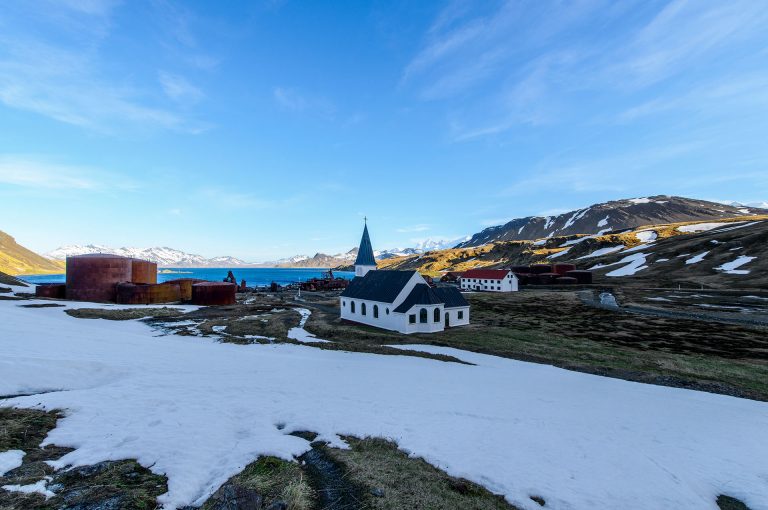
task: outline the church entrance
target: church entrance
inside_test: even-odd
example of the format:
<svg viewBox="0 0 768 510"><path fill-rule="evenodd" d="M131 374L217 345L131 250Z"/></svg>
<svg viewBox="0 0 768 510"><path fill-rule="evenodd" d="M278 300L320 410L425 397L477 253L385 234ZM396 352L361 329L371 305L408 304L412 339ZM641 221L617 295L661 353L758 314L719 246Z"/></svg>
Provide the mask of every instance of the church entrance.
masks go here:
<svg viewBox="0 0 768 510"><path fill-rule="evenodd" d="M445 314L445 328L449 328L450 326L450 321L449 319L450 313L446 311Z"/></svg>

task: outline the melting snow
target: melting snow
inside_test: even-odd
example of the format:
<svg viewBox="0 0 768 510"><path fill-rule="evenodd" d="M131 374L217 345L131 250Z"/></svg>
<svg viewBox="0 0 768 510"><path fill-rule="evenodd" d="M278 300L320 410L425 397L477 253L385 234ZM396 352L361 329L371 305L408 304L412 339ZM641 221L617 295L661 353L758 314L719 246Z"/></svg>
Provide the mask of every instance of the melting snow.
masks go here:
<svg viewBox="0 0 768 510"><path fill-rule="evenodd" d="M753 256L740 256L735 260L721 265L715 268L728 274L741 275L749 274L750 270L742 270L736 269L748 263L757 258Z"/></svg>
<svg viewBox="0 0 768 510"><path fill-rule="evenodd" d="M623 267L612 271L606 274L606 276L614 277L627 276L633 275L637 272L648 267L645 265L647 254L641 253L637 253L632 255L627 256L616 262L604 265L600 264L592 267L591 270L599 269L616 265L625 264Z"/></svg>
<svg viewBox="0 0 768 510"><path fill-rule="evenodd" d="M2 476L6 473L22 465L22 463L25 452L18 450L10 450L8 451L0 452L0 476Z"/></svg>
<svg viewBox="0 0 768 510"><path fill-rule="evenodd" d="M10 492L33 493L38 493L43 495L47 500L55 495L52 491L48 490L47 486L49 479L47 478L33 484L23 485L3 485L2 488Z"/></svg>
<svg viewBox="0 0 768 510"><path fill-rule="evenodd" d="M713 508L717 493L733 494L754 510L768 509L768 404L716 394L630 382L448 348L412 346L416 350L448 354L475 364L465 365L413 357L327 351L296 345L236 345L180 336L153 337L151 327L135 321L89 321L70 317L57 308L28 309L0 300L2 361L18 368L0 379L5 394L40 385L39 378L58 379L67 390L5 400L2 405L67 410L67 415L47 437L45 443L77 448L52 464L57 468L85 465L110 459L135 458L154 472L167 474L169 492L159 498L166 509L203 502L217 487L263 453L290 459L310 449L308 442L288 434L294 430L312 430L334 445L344 446L336 434L393 438L407 451L454 475L478 482L524 510L539 508L528 496L541 495L552 508L624 509L673 508L681 510ZM85 365L102 366L98 376ZM47 490L42 482L35 490Z"/></svg>
<svg viewBox="0 0 768 510"><path fill-rule="evenodd" d="M599 227L604 227L608 225L609 215L607 215L607 216L598 222L597 225Z"/></svg>
<svg viewBox="0 0 768 510"><path fill-rule="evenodd" d="M651 230L645 230L643 231L635 232L635 236L643 243L647 243L655 241L658 237L658 235L655 231Z"/></svg>
<svg viewBox="0 0 768 510"><path fill-rule="evenodd" d="M554 254L547 255L549 259L560 257L566 254L570 251L571 247L568 247L563 250Z"/></svg>
<svg viewBox="0 0 768 510"><path fill-rule="evenodd" d="M685 261L685 264L690 265L690 264L694 264L702 261L706 256L709 252L710 251L705 251L690 258Z"/></svg>
<svg viewBox="0 0 768 510"><path fill-rule="evenodd" d="M624 248L624 245L619 245L615 246L611 246L603 248L598 249L591 253L577 258L580 259L591 258L613 253L619 251Z"/></svg>
<svg viewBox="0 0 768 510"><path fill-rule="evenodd" d="M301 316L299 326L290 329L287 334L287 338L295 340L305 343L318 342L322 343L330 341L318 338L304 329L307 321L311 314L310 310L303 308L297 308L295 309Z"/></svg>
<svg viewBox="0 0 768 510"><path fill-rule="evenodd" d="M638 198L628 199L628 201L633 203L634 204L644 204L653 202L649 199L650 198L645 197L641 198Z"/></svg>
<svg viewBox="0 0 768 510"><path fill-rule="evenodd" d="M720 223L714 222L716 223L702 223L690 225L686 225L677 227L677 230L681 232L695 232L706 231L714 229L720 227L728 225L733 225L737 222L725 222L727 223L719 222Z"/></svg>

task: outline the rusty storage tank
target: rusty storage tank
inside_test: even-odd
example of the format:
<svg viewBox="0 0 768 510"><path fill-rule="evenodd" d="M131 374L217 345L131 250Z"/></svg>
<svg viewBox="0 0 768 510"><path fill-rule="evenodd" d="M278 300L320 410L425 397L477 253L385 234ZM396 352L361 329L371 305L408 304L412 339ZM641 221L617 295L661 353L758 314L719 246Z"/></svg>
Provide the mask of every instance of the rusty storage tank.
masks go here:
<svg viewBox="0 0 768 510"><path fill-rule="evenodd" d="M44 298L61 299L65 299L66 295L66 284L54 284L41 284L37 285L35 289L35 293L36 297Z"/></svg>
<svg viewBox="0 0 768 510"><path fill-rule="evenodd" d="M513 266L509 269L514 273L530 273L530 266Z"/></svg>
<svg viewBox="0 0 768 510"><path fill-rule="evenodd" d="M236 303L236 291L237 285L232 283L224 282L200 282L192 285L192 303L198 305L210 306L215 305L230 305Z"/></svg>
<svg viewBox="0 0 768 510"><path fill-rule="evenodd" d="M574 277L570 277L562 276L556 279L556 284L559 285L570 285L577 284L578 280Z"/></svg>
<svg viewBox="0 0 768 510"><path fill-rule="evenodd" d="M138 284L127 282L116 285L116 301L120 304L146 304L169 303L181 301L181 294L180 287L177 283L145 284Z"/></svg>
<svg viewBox="0 0 768 510"><path fill-rule="evenodd" d="M138 284L157 284L157 264L146 260L138 259L133 258L132 261L132 273L131 282Z"/></svg>
<svg viewBox="0 0 768 510"><path fill-rule="evenodd" d="M526 284L529 285L536 285L541 284L540 279L538 274L536 274L530 273L526 275Z"/></svg>
<svg viewBox="0 0 768 510"><path fill-rule="evenodd" d="M180 278L166 281L165 283L169 283L178 284L180 288L181 301L192 301L192 286L197 283L205 282L205 280L192 278Z"/></svg>
<svg viewBox="0 0 768 510"><path fill-rule="evenodd" d="M532 274L528 273L515 273L516 278L517 277L519 286L520 285L525 285L530 284L531 280Z"/></svg>
<svg viewBox="0 0 768 510"><path fill-rule="evenodd" d="M111 302L116 300L116 285L121 282L130 282L132 277L132 259L115 255L103 254L89 254L66 257L66 299L101 302Z"/></svg>
<svg viewBox="0 0 768 510"><path fill-rule="evenodd" d="M566 272L565 276L570 277L576 278L579 284L592 284L592 272L587 270L574 270Z"/></svg>
<svg viewBox="0 0 768 510"><path fill-rule="evenodd" d="M560 275L551 271L550 273L542 273L538 274L539 280L539 284L548 285L555 284L557 279Z"/></svg>
<svg viewBox="0 0 768 510"><path fill-rule="evenodd" d="M530 266L530 272L534 274L551 273L553 272L552 265L546 264L534 264Z"/></svg>
<svg viewBox="0 0 768 510"><path fill-rule="evenodd" d="M567 274L565 273L569 271L576 270L576 266L572 264L562 263L558 263L553 265L553 272L557 273L561 276Z"/></svg>

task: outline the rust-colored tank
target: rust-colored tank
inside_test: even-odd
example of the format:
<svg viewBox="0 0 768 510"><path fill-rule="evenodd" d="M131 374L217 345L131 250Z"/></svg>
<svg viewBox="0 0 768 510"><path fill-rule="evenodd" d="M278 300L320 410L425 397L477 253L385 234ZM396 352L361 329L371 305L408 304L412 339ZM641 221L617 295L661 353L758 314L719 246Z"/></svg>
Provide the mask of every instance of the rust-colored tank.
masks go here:
<svg viewBox="0 0 768 510"><path fill-rule="evenodd" d="M562 263L557 263L559 264L554 264L553 268L553 272L557 273L562 276L566 274L566 272L574 270L576 270L576 266L572 264Z"/></svg>
<svg viewBox="0 0 768 510"><path fill-rule="evenodd" d="M531 272L530 270L530 266L512 266L510 270L514 273L522 273L526 274Z"/></svg>
<svg viewBox="0 0 768 510"><path fill-rule="evenodd" d="M178 284L180 288L181 298L182 301L192 301L192 286L197 283L205 282L205 280L192 278L180 278L166 281L165 283L169 283Z"/></svg>
<svg viewBox="0 0 768 510"><path fill-rule="evenodd" d="M578 280L577 279L573 277L569 277L561 276L556 279L556 284L561 285L568 285L577 284Z"/></svg>
<svg viewBox="0 0 768 510"><path fill-rule="evenodd" d="M157 264L146 260L138 259L133 258L132 261L132 273L131 282L138 284L157 284Z"/></svg>
<svg viewBox="0 0 768 510"><path fill-rule="evenodd" d="M136 284L128 282L118 284L116 288L116 301L120 304L152 304L177 302L181 301L181 292L179 284L166 282L159 284Z"/></svg>
<svg viewBox="0 0 768 510"><path fill-rule="evenodd" d="M192 284L192 303L198 305L210 306L221 305L231 305L236 303L236 293L237 285L232 283L224 282L204 282Z"/></svg>
<svg viewBox="0 0 768 510"><path fill-rule="evenodd" d="M591 284L593 276L592 272L587 270L575 270L571 271L565 272L565 276L570 277L576 278L579 284Z"/></svg>
<svg viewBox="0 0 768 510"><path fill-rule="evenodd" d="M542 273L538 274L539 279L539 283L543 285L548 285L556 283L556 280L560 275L556 273L552 272L550 273Z"/></svg>
<svg viewBox="0 0 768 510"><path fill-rule="evenodd" d="M534 264L530 266L530 272L534 274L551 273L553 272L552 265L546 264Z"/></svg>
<svg viewBox="0 0 768 510"><path fill-rule="evenodd" d="M35 289L35 293L36 297L44 298L59 299L65 299L66 295L66 284L38 284Z"/></svg>
<svg viewBox="0 0 768 510"><path fill-rule="evenodd" d="M531 283L531 279L533 275L530 273L515 273L516 276L518 280L519 285L526 285Z"/></svg>
<svg viewBox="0 0 768 510"><path fill-rule="evenodd" d="M99 254L90 254L86 255L72 256L66 258L66 299L100 302L114 302L116 298L116 285L121 282L130 282L132 275L132 259L115 255Z"/></svg>

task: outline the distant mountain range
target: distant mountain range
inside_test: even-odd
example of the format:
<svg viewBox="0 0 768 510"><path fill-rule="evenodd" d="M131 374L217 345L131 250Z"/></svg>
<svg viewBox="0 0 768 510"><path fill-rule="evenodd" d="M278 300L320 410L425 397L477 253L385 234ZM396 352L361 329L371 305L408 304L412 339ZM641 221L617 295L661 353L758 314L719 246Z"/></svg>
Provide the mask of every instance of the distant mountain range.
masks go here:
<svg viewBox="0 0 768 510"><path fill-rule="evenodd" d="M233 257L225 256L209 258L166 247L142 248L113 248L105 246L89 244L90 245L70 245L64 246L45 254L45 257L53 260L64 261L67 256L102 253L113 254L152 261L163 267L224 267L249 265L248 263Z"/></svg>
<svg viewBox="0 0 768 510"><path fill-rule="evenodd" d="M646 225L720 219L738 216L768 214L768 210L756 206L768 205L764 203L745 205L733 202L727 204L674 196L659 195L659 196L626 199L596 204L577 210L553 216L533 216L515 219L504 224L487 228L456 245L457 248L475 247L495 242L521 240L531 240L578 234L597 234L628 229Z"/></svg>

